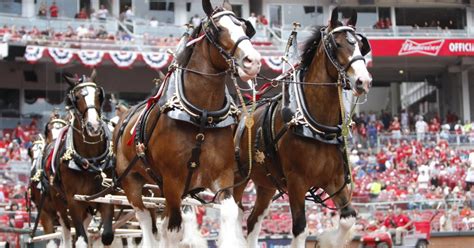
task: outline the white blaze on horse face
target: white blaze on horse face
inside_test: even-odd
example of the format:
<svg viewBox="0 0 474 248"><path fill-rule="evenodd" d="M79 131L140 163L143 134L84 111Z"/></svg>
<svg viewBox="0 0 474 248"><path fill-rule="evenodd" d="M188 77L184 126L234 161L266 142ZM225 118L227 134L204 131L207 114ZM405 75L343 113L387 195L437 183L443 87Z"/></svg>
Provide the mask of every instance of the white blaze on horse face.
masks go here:
<svg viewBox="0 0 474 248"><path fill-rule="evenodd" d="M260 71L261 65L261 56L259 52L254 48L250 40L247 39L242 41L238 44L238 48L234 55L240 55L237 59L238 66L238 71L240 78L244 81L255 78ZM243 26L236 25L232 19L228 16L225 15L220 18L219 23L220 26L228 30L233 44L237 43L239 39L246 36L246 34L243 29Z"/></svg>
<svg viewBox="0 0 474 248"><path fill-rule="evenodd" d="M355 87L359 86L355 84L361 83L365 93L368 93L371 85L372 79L369 72L368 73L367 67L363 60L358 60L353 63L352 63L349 71L348 72L349 79L354 87ZM351 61L354 57L358 56L362 56L360 50L358 42L356 42L354 48L353 54L348 58L348 61Z"/></svg>
<svg viewBox="0 0 474 248"><path fill-rule="evenodd" d="M87 124L86 129L89 135L92 136L98 136L100 133L101 124L100 123L100 117L98 112L96 108L88 108L87 111L87 119L83 121ZM88 106L95 106L96 96L96 92L97 88L91 86L87 86L82 89L83 90L85 95L84 98L87 107ZM87 127L90 125L90 128Z"/></svg>
<svg viewBox="0 0 474 248"><path fill-rule="evenodd" d="M51 130L52 140L53 140L57 139L59 135L62 128L54 128L52 129Z"/></svg>

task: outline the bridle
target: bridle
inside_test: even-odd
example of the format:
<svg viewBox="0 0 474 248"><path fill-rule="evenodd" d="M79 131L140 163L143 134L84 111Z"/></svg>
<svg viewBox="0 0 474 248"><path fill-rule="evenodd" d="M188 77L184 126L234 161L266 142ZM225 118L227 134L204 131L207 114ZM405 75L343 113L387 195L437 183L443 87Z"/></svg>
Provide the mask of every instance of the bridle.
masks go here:
<svg viewBox="0 0 474 248"><path fill-rule="evenodd" d="M336 69L338 72L338 81L343 84L343 89L352 88L352 86L346 82L350 81L347 72L353 63L360 60L366 62L364 56L371 51L370 45L366 37L362 34L356 32L355 28L348 26L342 26L332 29L334 30L328 31L328 27L321 29L321 39L324 50L327 57L331 63ZM357 55L351 58L351 59L347 64L343 65L340 64L336 57L336 50L339 48L335 40L334 34L343 32L347 33L348 38L347 39L350 44L355 44L359 41L363 42L360 48L361 55Z"/></svg>
<svg viewBox="0 0 474 248"><path fill-rule="evenodd" d="M73 87L68 93L68 97L72 104L73 113L76 118L80 121L81 125L81 130L76 129L72 124L71 127L76 131L82 134L84 142L90 144L94 144L98 143L102 141L102 134L103 130L102 129L100 134L101 138L98 142L92 142L86 141L84 133L86 124L85 121L85 115L90 108L96 110L99 116L99 119L102 119L101 114L102 116L102 106L104 103L105 96L104 89L101 87L97 86L97 84L93 82L81 82ZM78 99L75 95L76 91L86 87L92 87L99 91L99 101L100 105L98 109L95 104L85 102L86 106L82 113L77 104ZM80 80L85 81L85 76ZM83 95L84 97L87 95Z"/></svg>
<svg viewBox="0 0 474 248"><path fill-rule="evenodd" d="M226 61L229 67L227 71L223 73L217 73L216 75L226 74L224 73L230 72L235 75L237 74L237 69L238 65L237 60L234 55L240 43L246 40L250 40L254 36L256 32L254 28L250 22L244 19L237 17L234 12L226 10L222 10L221 8L216 8L211 16L207 18L205 22L202 26L202 30L204 34L195 39L201 39L204 37L214 46L223 57ZM232 21L237 25L242 26L244 23L246 27L246 35L239 37L230 51L228 51L222 47L217 39L218 34L222 29L216 24L216 20L221 18L224 16L229 16ZM190 42L187 44L194 44L197 42ZM192 71L190 72L200 73L196 71ZM205 74L209 76L211 74Z"/></svg>

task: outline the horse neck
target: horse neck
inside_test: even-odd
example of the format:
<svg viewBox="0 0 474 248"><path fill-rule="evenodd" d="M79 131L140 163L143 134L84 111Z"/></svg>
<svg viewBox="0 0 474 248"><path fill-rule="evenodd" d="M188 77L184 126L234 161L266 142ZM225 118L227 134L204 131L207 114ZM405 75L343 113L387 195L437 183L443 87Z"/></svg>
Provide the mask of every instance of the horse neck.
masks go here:
<svg viewBox="0 0 474 248"><path fill-rule="evenodd" d="M215 111L220 109L223 107L225 98L225 79L226 75L212 76L208 76L190 72L186 72L184 76L184 93L189 102L198 107L210 111ZM210 55L210 45L206 39L196 45L186 68L205 73L213 74L223 71L218 69L211 62L212 58Z"/></svg>
<svg viewBox="0 0 474 248"><path fill-rule="evenodd" d="M303 89L308 110L313 117L319 122L326 125L338 125L340 120L340 105L338 91L338 87L328 86L318 86L306 85ZM333 83L337 81L337 77L330 76L338 73L336 70L328 59L322 47L320 46L313 59L304 81L316 83Z"/></svg>
<svg viewBox="0 0 474 248"><path fill-rule="evenodd" d="M107 142L104 131L99 137L92 137L87 134L87 131L83 130L80 122L76 117L73 124L75 129L77 129L73 131L73 140L74 148L78 154L83 157L90 158L99 156L104 153L106 148L105 144L106 140ZM89 144L84 142L84 139L89 142L93 142L95 144ZM107 128L106 126L102 128Z"/></svg>

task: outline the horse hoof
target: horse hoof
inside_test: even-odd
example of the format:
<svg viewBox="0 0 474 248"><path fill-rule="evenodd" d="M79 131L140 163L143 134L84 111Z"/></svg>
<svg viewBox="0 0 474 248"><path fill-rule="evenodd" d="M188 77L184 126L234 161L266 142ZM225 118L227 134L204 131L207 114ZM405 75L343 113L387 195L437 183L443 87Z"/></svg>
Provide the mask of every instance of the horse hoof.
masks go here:
<svg viewBox="0 0 474 248"><path fill-rule="evenodd" d="M106 246L111 245L114 239L114 235L113 232L104 232L101 237L102 243L102 244Z"/></svg>

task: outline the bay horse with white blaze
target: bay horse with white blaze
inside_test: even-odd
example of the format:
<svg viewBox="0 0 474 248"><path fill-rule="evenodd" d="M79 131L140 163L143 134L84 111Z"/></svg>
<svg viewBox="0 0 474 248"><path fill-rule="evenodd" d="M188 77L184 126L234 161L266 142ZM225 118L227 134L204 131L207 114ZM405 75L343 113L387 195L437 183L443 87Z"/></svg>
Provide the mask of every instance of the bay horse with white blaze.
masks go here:
<svg viewBox="0 0 474 248"><path fill-rule="evenodd" d="M59 222L49 192L49 182L45 170L45 166L48 160L49 151L51 151L53 145L52 144L59 135L60 130L68 124L67 121L63 120L57 112L53 112L48 122L45 126L44 135L44 139L40 133L38 139L33 142L33 146L29 150L32 161L30 183L29 187L30 193L29 191L30 200L35 203L36 207L39 211L35 225L34 232L36 232L37 222L40 221L45 234L49 234L54 232L54 225Z"/></svg>
<svg viewBox="0 0 474 248"><path fill-rule="evenodd" d="M207 17L200 26L196 27L185 50L178 55L177 63L173 66L156 97L141 105L132 108L119 123L114 134L114 146L116 150L116 170L119 181L135 211L143 234L143 247L153 247L156 240L153 236L152 219L142 200L142 191L144 183L155 183L159 185L166 202L163 225L160 240L160 247L177 247L179 243L192 247L207 246L207 243L194 243L182 222L187 220L181 216L181 205L182 197L205 188L219 193L216 198L221 202L221 230L218 240L219 247L243 247L245 243L238 216L239 209L232 196L233 176L236 165L233 155L233 135L232 126L236 120L237 109L234 105L225 85L226 74L231 73L238 76L245 81L255 77L261 68L261 56L252 46L250 39L255 33L250 23L238 17L230 10L220 7L213 9L209 0L203 0L202 4Z"/></svg>
<svg viewBox="0 0 474 248"><path fill-rule="evenodd" d="M79 78L64 77L70 86L66 99L66 105L71 106L72 116L71 124L64 128L55 144L52 162L53 176L50 180L52 184L51 190L55 209L59 212L60 222L63 228L63 235L66 248L71 246L68 213L76 230L76 247L86 246L88 242L87 229L95 209L100 213L103 229L101 237L103 245L110 245L114 237L112 226L112 222L114 207L110 204L102 204L78 201L74 200L74 195L93 195L104 189L103 180L105 176L111 177L113 168L112 158L111 135L107 125L102 119L102 106L105 100L105 91L95 83L96 77L95 69L90 77L83 76Z"/></svg>
<svg viewBox="0 0 474 248"><path fill-rule="evenodd" d="M257 164L252 168L251 177L256 186L257 196L255 205L247 221L248 233L248 247L258 247L258 239L263 219L267 213L269 205L277 190L288 193L293 224L292 229L293 237L291 247L305 247L307 234L305 212L305 204L306 192L310 192L316 201L323 203L322 195L316 195L316 190L323 189L332 199L340 212L341 219L337 230L321 235L319 243L321 247L342 247L355 220L356 213L351 204L351 187L347 187L351 182L350 168L346 158L344 131L349 127L343 112L342 88L351 89L356 96L368 93L372 79L366 67L363 56L371 50L366 38L355 31L357 16L355 10L345 26L338 19L338 8L333 11L329 26L318 28L306 45L299 68L299 76L285 86L287 91L278 97L264 101L255 113L255 124L252 131L252 145L251 149ZM236 132L236 137L242 137L238 143L241 149L240 160L244 167L249 158L246 127L241 124ZM233 190L236 201L241 201L245 185ZM237 175L235 180L240 180L241 176Z"/></svg>

